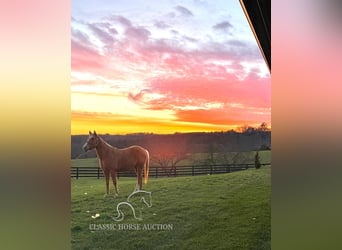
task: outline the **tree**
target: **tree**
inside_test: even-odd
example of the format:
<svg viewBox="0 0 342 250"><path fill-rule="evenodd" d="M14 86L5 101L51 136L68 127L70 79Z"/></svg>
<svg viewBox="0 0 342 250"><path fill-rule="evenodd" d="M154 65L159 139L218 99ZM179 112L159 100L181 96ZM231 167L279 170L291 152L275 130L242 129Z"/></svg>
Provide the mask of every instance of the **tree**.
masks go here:
<svg viewBox="0 0 342 250"><path fill-rule="evenodd" d="M184 138L180 136L176 137L163 137L163 139L159 138L155 138L154 140L149 142L149 146L148 146L151 156L151 160L162 167L166 172L169 177L173 170L176 175L176 167L178 163L188 157L187 150L187 144Z"/></svg>
<svg viewBox="0 0 342 250"><path fill-rule="evenodd" d="M231 165L246 164L248 161L248 157L245 152L235 152L225 151L221 154L223 155L223 160L225 164L229 166L229 172L231 172L231 168L230 167Z"/></svg>
<svg viewBox="0 0 342 250"><path fill-rule="evenodd" d="M257 130L261 137L261 143L260 150L270 150L269 142L270 140L270 130L266 122L263 122L257 129Z"/></svg>
<svg viewBox="0 0 342 250"><path fill-rule="evenodd" d="M259 157L259 153L257 150L255 157L255 168L258 169L261 167L260 158Z"/></svg>
<svg viewBox="0 0 342 250"><path fill-rule="evenodd" d="M218 162L217 152L219 151L218 149L220 145L219 145L216 143L212 143L208 144L208 157L205 161L205 164L212 166L216 165Z"/></svg>
<svg viewBox="0 0 342 250"><path fill-rule="evenodd" d="M265 132L270 130L269 129L268 126L266 122L265 122L261 123L261 125L256 129L259 131Z"/></svg>

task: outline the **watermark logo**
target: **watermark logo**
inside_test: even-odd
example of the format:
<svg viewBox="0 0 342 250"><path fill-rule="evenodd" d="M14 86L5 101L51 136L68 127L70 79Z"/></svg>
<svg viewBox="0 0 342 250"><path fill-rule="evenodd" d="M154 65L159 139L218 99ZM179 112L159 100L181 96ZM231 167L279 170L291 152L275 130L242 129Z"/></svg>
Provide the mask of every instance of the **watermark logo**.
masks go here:
<svg viewBox="0 0 342 250"><path fill-rule="evenodd" d="M148 207L148 208L152 207L152 196L151 192L140 190L135 190L128 196L127 201L122 202L118 203L116 208L117 210L117 215L116 217L112 217L113 220L119 222L123 220L125 216L125 215L122 210L123 207L129 207L131 210L135 219L138 220L142 220L142 211L144 206Z"/></svg>
<svg viewBox="0 0 342 250"><path fill-rule="evenodd" d="M139 221L143 221L143 216L142 212L144 207L151 208L152 206L152 193L148 191L138 190L134 190L128 197L126 201L121 202L117 204L116 209L116 216L111 217L114 221L118 222L122 222L125 217L124 211L130 210L135 220ZM123 223L115 224L111 223L105 224L97 224L89 224L89 228L91 232L110 231L170 231L174 229L172 224L127 224ZM94 219L98 218L101 214L96 214L90 217Z"/></svg>
<svg viewBox="0 0 342 250"><path fill-rule="evenodd" d="M172 231L174 228L173 224L89 224L89 228L91 232L112 231Z"/></svg>

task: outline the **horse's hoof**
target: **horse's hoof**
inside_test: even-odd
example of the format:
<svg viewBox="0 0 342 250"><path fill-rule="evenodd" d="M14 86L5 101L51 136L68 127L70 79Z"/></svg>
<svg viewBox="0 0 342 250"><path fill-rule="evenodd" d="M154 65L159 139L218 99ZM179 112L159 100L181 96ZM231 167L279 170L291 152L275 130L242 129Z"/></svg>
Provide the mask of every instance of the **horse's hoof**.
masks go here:
<svg viewBox="0 0 342 250"><path fill-rule="evenodd" d="M118 194L114 194L113 198L114 197L115 198L119 196Z"/></svg>

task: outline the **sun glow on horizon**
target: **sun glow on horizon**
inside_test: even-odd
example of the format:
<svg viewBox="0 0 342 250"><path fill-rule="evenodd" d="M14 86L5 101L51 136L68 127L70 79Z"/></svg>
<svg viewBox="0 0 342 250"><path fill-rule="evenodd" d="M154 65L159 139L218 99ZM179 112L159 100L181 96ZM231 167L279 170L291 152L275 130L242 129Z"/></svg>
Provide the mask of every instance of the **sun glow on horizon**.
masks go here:
<svg viewBox="0 0 342 250"><path fill-rule="evenodd" d="M172 122L168 121L147 119L143 120L132 117L127 117L124 119L115 120L114 116L103 117L94 115L73 113L72 116L73 122L71 127L72 135L78 135L87 134L89 130L95 130L103 134L122 134L120 135L139 133L145 133L166 134L196 132L218 132L223 131L234 130L238 127L235 125L226 125L224 126L202 123L175 121Z"/></svg>

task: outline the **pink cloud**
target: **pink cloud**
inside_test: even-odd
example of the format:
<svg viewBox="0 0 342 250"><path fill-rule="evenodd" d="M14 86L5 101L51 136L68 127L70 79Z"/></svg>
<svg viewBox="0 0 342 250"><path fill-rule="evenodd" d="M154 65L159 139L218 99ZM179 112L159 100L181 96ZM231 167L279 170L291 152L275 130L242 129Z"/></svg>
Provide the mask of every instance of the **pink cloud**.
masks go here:
<svg viewBox="0 0 342 250"><path fill-rule="evenodd" d="M159 78L152 80L149 85L151 91L165 95L170 100L165 100L165 104L178 100L181 102L185 100L203 100L207 102L237 103L241 103L247 106L266 107L270 107L270 83L269 79L259 78L256 74L251 74L242 82L237 79L234 75L229 75L227 74L225 78L219 79L212 79L203 77L201 78L181 78L177 79ZM160 106L160 100L158 100Z"/></svg>
<svg viewBox="0 0 342 250"><path fill-rule="evenodd" d="M181 121L231 125L236 124L252 124L264 122L270 123L270 83L269 79L260 78L255 74L252 73L242 82L232 75L228 78L224 79L188 78L180 78L176 79L170 78L160 79L155 79L149 83L149 93L154 93L158 94L158 98L149 100L144 98L145 90L130 98L144 105L144 109L157 110L173 110L178 120Z"/></svg>
<svg viewBox="0 0 342 250"><path fill-rule="evenodd" d="M98 53L95 49L88 46L83 45L80 43L72 39L71 44L72 53L71 56L71 63L72 69L78 71L82 71L98 69L102 69L106 64L106 59Z"/></svg>

